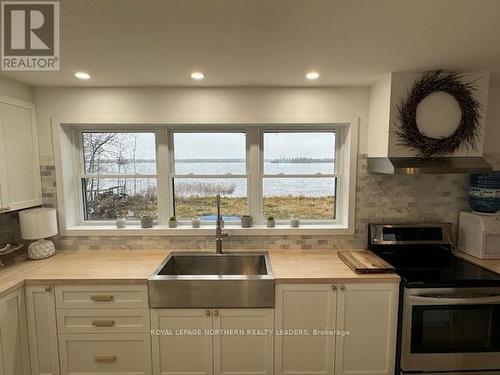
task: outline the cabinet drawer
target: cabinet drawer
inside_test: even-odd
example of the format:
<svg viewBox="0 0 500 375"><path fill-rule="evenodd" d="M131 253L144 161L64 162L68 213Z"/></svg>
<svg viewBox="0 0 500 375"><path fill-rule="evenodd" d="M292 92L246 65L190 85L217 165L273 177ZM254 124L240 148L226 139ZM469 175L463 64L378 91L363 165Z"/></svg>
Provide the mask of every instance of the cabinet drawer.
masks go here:
<svg viewBox="0 0 500 375"><path fill-rule="evenodd" d="M64 285L62 286L57 286L55 290L56 294L56 305L57 309L67 309L76 308L81 309L90 308L94 309L99 308L148 308L147 289L147 285L80 285L76 286L70 285Z"/></svg>
<svg viewBox="0 0 500 375"><path fill-rule="evenodd" d="M150 334L116 334L112 335L106 334L76 334L72 335L62 334L59 337L59 343L61 363L61 375L109 374L120 375L132 374L137 375L151 375Z"/></svg>
<svg viewBox="0 0 500 375"><path fill-rule="evenodd" d="M57 311L57 324L59 333L146 333L150 331L149 316L149 310L145 309L114 309L110 310L100 309L66 309Z"/></svg>

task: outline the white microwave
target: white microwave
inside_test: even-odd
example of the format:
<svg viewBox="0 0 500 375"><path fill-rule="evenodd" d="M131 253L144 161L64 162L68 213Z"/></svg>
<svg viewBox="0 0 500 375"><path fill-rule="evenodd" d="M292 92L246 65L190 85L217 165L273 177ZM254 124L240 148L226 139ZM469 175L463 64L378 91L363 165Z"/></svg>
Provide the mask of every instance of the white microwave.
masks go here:
<svg viewBox="0 0 500 375"><path fill-rule="evenodd" d="M481 259L500 259L500 215L489 215L467 212L460 212L458 236L458 249L466 253Z"/></svg>

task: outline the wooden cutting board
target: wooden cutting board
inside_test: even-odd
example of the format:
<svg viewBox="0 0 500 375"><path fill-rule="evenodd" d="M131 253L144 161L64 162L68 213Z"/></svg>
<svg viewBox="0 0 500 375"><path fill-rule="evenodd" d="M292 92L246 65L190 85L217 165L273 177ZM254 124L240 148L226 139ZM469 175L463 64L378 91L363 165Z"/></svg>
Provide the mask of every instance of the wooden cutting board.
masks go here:
<svg viewBox="0 0 500 375"><path fill-rule="evenodd" d="M342 261L351 268L354 272L359 273L394 273L394 267L385 261L374 254L370 251L364 250L360 250L358 251L339 251L339 256Z"/></svg>

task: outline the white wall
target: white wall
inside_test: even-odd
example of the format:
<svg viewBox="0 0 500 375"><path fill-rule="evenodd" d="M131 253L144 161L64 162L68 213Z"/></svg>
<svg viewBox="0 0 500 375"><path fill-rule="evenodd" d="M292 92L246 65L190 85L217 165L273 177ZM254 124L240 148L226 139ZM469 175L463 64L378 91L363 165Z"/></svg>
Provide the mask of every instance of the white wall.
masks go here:
<svg viewBox="0 0 500 375"><path fill-rule="evenodd" d="M500 85L495 86L490 87L488 104L487 115L486 137L485 142L485 153L500 153Z"/></svg>
<svg viewBox="0 0 500 375"><path fill-rule="evenodd" d="M366 153L366 142L369 87L333 88L60 88L36 87L34 93L37 108L40 143L40 151L42 155L52 154L51 133L51 119L54 115L77 119L82 118L119 119L128 120L132 118L143 123L160 121L167 123L226 123L319 122L327 122L337 116L354 115L360 118L360 152Z"/></svg>
<svg viewBox="0 0 500 375"><path fill-rule="evenodd" d="M30 102L33 102L33 98L32 91L31 87L23 83L16 81L4 76L0 75L0 95L8 96L13 98Z"/></svg>

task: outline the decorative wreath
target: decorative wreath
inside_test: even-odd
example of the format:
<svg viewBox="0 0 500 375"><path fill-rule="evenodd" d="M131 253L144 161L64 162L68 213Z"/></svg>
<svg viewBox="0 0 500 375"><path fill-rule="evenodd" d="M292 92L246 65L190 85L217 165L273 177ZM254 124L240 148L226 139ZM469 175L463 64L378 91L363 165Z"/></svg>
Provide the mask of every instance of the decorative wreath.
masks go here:
<svg viewBox="0 0 500 375"><path fill-rule="evenodd" d="M398 107L398 122L396 132L400 139L399 145L417 149L420 157L427 158L452 154L462 147L476 149L476 143L480 134L481 105L473 95L477 90L473 82L464 82L464 75L456 72L444 72L439 70L427 72L414 82L408 94L407 98L402 100ZM453 134L447 137L439 138L428 137L420 132L417 126L416 115L418 105L426 96L439 91L446 92L456 99L461 109L462 115L459 125Z"/></svg>

